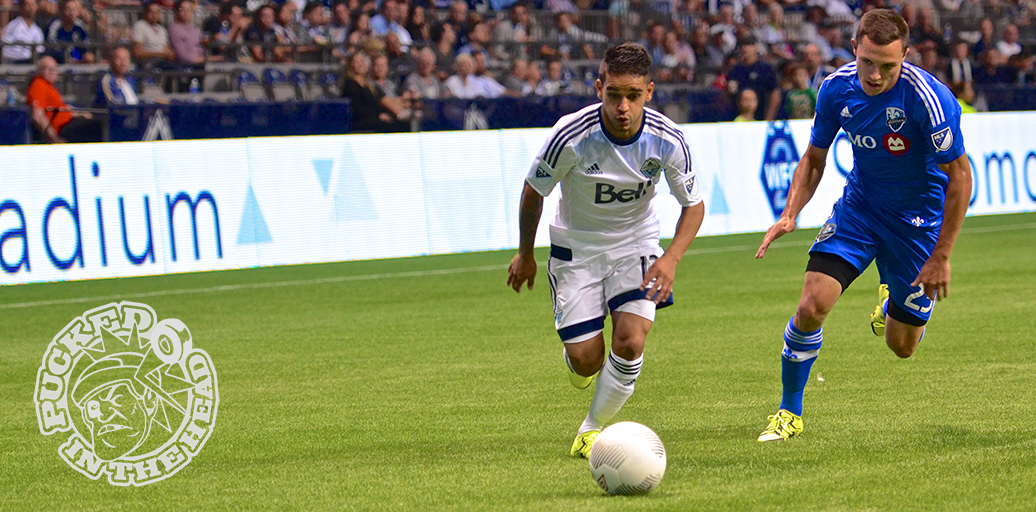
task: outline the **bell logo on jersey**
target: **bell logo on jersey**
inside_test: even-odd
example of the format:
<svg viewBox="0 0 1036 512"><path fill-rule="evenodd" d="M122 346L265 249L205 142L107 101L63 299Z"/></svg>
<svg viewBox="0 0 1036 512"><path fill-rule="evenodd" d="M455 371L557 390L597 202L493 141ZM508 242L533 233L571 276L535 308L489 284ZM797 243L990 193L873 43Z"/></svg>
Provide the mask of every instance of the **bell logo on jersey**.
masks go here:
<svg viewBox="0 0 1036 512"><path fill-rule="evenodd" d="M906 122L905 112L901 109L894 107L887 107L886 110L887 120L887 124L893 132L898 132Z"/></svg>
<svg viewBox="0 0 1036 512"><path fill-rule="evenodd" d="M889 133L884 136L883 142L887 151L893 155L898 156L903 154L910 149L910 141L904 136L894 133Z"/></svg>
<svg viewBox="0 0 1036 512"><path fill-rule="evenodd" d="M608 204L617 201L621 203L626 203L640 198L646 196L652 185L651 181L641 182L636 189L625 189L617 191L613 185L606 183L596 183L595 204Z"/></svg>
<svg viewBox="0 0 1036 512"><path fill-rule="evenodd" d="M931 135L933 144L938 152L944 152L950 149L953 143L953 137L949 126Z"/></svg>

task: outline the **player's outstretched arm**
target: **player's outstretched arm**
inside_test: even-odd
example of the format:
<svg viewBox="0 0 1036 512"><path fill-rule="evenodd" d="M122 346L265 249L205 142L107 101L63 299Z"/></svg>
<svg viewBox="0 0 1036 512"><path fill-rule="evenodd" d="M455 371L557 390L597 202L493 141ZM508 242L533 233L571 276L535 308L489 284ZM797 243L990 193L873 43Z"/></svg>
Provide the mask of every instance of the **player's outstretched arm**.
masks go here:
<svg viewBox="0 0 1036 512"><path fill-rule="evenodd" d="M537 271L537 267L533 253L536 232L542 212L543 202L543 197L526 182L521 197L519 214L520 232L520 242L518 252L509 264L507 284L520 293L521 287L526 281L528 289L532 290Z"/></svg>
<svg viewBox="0 0 1036 512"><path fill-rule="evenodd" d="M768 230L755 256L758 259L763 257L771 243L782 236L795 230L797 218L802 209L812 197L820 183L826 164L828 149L822 149L809 144L796 169L789 190L787 202L781 217Z"/></svg>
<svg viewBox="0 0 1036 512"><path fill-rule="evenodd" d="M948 184L946 192L942 225L936 244L931 255L921 269L911 286L923 285L926 296L933 300L940 300L947 297L951 271L949 260L952 249L966 214L971 195L972 185L972 171L966 153L955 160L938 166L948 175Z"/></svg>
<svg viewBox="0 0 1036 512"><path fill-rule="evenodd" d="M670 296L675 279L675 269L695 237L702 223L705 213L704 202L700 202L694 206L684 207L677 224L673 240L669 247L661 257L657 259L647 271L640 287L641 290L647 290L646 299L654 301L656 305Z"/></svg>

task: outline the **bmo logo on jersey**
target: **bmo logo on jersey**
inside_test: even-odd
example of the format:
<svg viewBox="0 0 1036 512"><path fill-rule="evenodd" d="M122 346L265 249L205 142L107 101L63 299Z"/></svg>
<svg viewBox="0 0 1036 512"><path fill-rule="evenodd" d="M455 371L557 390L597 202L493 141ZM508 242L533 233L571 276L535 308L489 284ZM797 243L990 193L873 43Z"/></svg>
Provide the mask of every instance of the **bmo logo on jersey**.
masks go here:
<svg viewBox="0 0 1036 512"><path fill-rule="evenodd" d="M607 204L615 202L626 203L640 198L646 196L652 186L652 181L640 182L636 189L624 189L616 191L615 185L607 183L596 183L595 204Z"/></svg>
<svg viewBox="0 0 1036 512"><path fill-rule="evenodd" d="M909 139L902 135L895 133L887 133L883 139L883 144L886 150L891 154L895 156L902 155L910 149L910 143Z"/></svg>
<svg viewBox="0 0 1036 512"><path fill-rule="evenodd" d="M855 135L847 131L846 130L846 134L852 145L869 149L875 149L877 146L876 140L873 137L865 135L861 136L859 135Z"/></svg>

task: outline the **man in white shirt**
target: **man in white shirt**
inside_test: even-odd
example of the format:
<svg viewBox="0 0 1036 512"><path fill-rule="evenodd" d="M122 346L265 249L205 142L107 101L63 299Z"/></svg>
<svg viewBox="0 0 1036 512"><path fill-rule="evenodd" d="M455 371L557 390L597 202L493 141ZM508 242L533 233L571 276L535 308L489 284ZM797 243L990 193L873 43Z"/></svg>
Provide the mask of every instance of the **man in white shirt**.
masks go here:
<svg viewBox="0 0 1036 512"><path fill-rule="evenodd" d="M177 58L171 46L167 29L160 22L162 14L162 6L156 0L146 5L142 19L138 20L132 27L133 57L139 61L172 61Z"/></svg>
<svg viewBox="0 0 1036 512"><path fill-rule="evenodd" d="M3 62L11 64L27 64L33 61L33 50L31 43L43 43L44 37L42 30L34 21L38 8L36 0L22 0L19 9L19 16L6 25L1 40L4 45L2 52ZM36 46L36 53L42 53L44 47ZM17 43L28 43L25 45L17 45Z"/></svg>
<svg viewBox="0 0 1036 512"><path fill-rule="evenodd" d="M462 99L471 99L480 97L495 98L504 94L506 88L493 79L487 76L480 77L474 74L475 70L474 58L467 53L456 56L455 63L456 74L447 78L444 84L454 97Z"/></svg>
<svg viewBox="0 0 1036 512"><path fill-rule="evenodd" d="M551 256L546 265L554 304L555 326L564 345L564 356L572 385L583 390L598 376L592 403L569 452L571 456L587 458L597 436L630 397L640 373L646 337L654 322L656 308L671 304L676 267L697 233L704 216L704 205L681 128L663 115L644 106L652 97L651 58L643 45L625 42L606 51L595 86L601 102L560 118L534 162L524 184L520 205L520 246L508 269L508 283L517 293L526 282L531 290L538 269L532 250L545 196L560 184L562 192L556 216L550 224ZM659 223L653 204L657 184L664 174L671 192L683 208L670 246L664 252L659 244ZM613 324L611 350L606 356L603 332L605 318L610 312Z"/></svg>

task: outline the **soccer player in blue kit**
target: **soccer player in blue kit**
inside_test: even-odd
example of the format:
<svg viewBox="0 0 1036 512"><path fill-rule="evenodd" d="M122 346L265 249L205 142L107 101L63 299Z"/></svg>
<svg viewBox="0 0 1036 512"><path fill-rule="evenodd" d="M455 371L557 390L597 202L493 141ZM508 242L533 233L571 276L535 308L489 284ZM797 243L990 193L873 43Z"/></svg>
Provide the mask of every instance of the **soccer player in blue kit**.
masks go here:
<svg viewBox="0 0 1036 512"><path fill-rule="evenodd" d="M772 241L796 229L796 218L820 184L830 146L839 129L844 129L853 147L854 164L843 193L810 249L802 294L796 311L785 329L782 356L782 399L778 412L769 418L769 425L757 439L761 442L785 440L802 432L802 393L822 343L822 324L843 291L874 259L880 275L879 304L870 322L876 335L884 335L888 347L900 358L910 357L918 346L935 301L947 297L951 271L949 257L967 210L971 192L971 172L959 126L961 108L948 88L922 69L905 62L909 28L899 13L879 8L862 16L853 43L857 59L827 77L819 90L810 143L794 173L784 213L767 232L755 256L762 259Z"/></svg>

